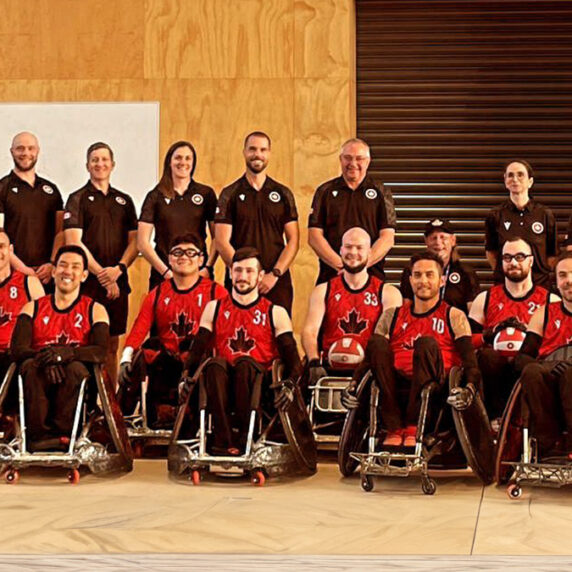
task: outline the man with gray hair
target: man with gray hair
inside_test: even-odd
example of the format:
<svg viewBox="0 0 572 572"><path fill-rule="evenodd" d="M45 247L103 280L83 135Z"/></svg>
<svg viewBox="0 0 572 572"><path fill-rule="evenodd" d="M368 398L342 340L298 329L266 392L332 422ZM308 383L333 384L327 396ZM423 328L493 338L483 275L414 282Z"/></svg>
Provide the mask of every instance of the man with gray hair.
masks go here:
<svg viewBox="0 0 572 572"><path fill-rule="evenodd" d="M384 258L394 243L396 219L391 191L367 173L371 159L369 147L365 141L353 137L342 145L340 155L341 175L320 185L314 195L310 212L308 237L309 243L320 259L320 270L317 283L323 283L338 274L344 267L339 253L344 232L350 228L358 226L364 228L370 237L372 244L367 266L371 274L381 279L384 278L383 266Z"/></svg>

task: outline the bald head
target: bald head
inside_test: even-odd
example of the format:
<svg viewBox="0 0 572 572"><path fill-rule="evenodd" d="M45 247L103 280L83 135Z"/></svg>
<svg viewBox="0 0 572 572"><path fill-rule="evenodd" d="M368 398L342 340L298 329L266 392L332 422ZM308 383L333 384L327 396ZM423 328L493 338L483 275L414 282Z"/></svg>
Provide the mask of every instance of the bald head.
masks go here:
<svg viewBox="0 0 572 572"><path fill-rule="evenodd" d="M502 250L502 269L506 280L515 283L519 283L530 279L534 258L532 254L531 246L523 239L516 239L505 243Z"/></svg>
<svg viewBox="0 0 572 572"><path fill-rule="evenodd" d="M351 274L356 274L362 272L367 272L367 264L371 248L371 239L369 235L363 228L357 227L353 227L346 231L342 237L342 245L340 251L340 255L342 259L343 266L345 271Z"/></svg>
<svg viewBox="0 0 572 572"><path fill-rule="evenodd" d="M10 151L14 162L14 170L21 173L33 171L37 162L39 151L39 146L38 141L35 135L29 132L22 132L13 137L12 144Z"/></svg>
<svg viewBox="0 0 572 572"><path fill-rule="evenodd" d="M505 242L503 246L502 253L505 254L514 254L518 253L531 254L532 252L531 247L528 242L523 239L516 239Z"/></svg>
<svg viewBox="0 0 572 572"><path fill-rule="evenodd" d="M359 227L352 227L345 232L342 237L342 245L348 242L358 242L370 248L371 246L371 239L368 233L363 228Z"/></svg>

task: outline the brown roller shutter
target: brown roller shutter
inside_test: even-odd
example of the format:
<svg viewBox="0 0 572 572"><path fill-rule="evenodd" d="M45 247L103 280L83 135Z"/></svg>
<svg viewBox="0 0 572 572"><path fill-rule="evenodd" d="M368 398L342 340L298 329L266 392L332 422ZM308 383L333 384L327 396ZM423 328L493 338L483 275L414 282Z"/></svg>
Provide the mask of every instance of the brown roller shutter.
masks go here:
<svg viewBox="0 0 572 572"><path fill-rule="evenodd" d="M572 178L572 1L414 1L356 0L357 40L357 134L371 144L373 157L371 171L393 189L398 219L396 242L386 265L387 278L396 283L410 254L423 246L423 224L433 216L449 217L457 226L461 257L476 268L483 284L491 280L484 253L484 219L490 208L508 197L501 180L504 161L519 157L529 160L535 169L534 198L554 209L561 238L565 232L571 204Z"/></svg>

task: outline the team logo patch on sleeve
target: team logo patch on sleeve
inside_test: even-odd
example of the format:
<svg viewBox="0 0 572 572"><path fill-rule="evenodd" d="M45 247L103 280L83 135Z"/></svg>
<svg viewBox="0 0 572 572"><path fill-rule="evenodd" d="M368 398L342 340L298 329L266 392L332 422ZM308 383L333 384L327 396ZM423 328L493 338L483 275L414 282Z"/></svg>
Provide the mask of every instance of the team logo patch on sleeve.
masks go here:
<svg viewBox="0 0 572 572"><path fill-rule="evenodd" d="M50 195L53 194L54 191L53 188L48 185L43 185L42 190L48 194Z"/></svg>
<svg viewBox="0 0 572 572"><path fill-rule="evenodd" d="M376 198L378 194L376 190L372 188L370 188L365 191L365 195L368 199L372 199L372 200Z"/></svg>
<svg viewBox="0 0 572 572"><path fill-rule="evenodd" d="M272 202L277 203L281 200L281 197L279 193L275 191L274 191L269 194L269 198Z"/></svg>
<svg viewBox="0 0 572 572"><path fill-rule="evenodd" d="M540 222L537 221L532 224L532 231L536 234L541 234L544 230L544 225Z"/></svg>
<svg viewBox="0 0 572 572"><path fill-rule="evenodd" d="M200 205L202 204L204 200L201 194L194 194L191 199L194 204L196 205Z"/></svg>
<svg viewBox="0 0 572 572"><path fill-rule="evenodd" d="M116 200L117 203L121 205L125 205L126 203L125 199L119 196L117 196L115 200Z"/></svg>
<svg viewBox="0 0 572 572"><path fill-rule="evenodd" d="M16 187L12 187L11 190L13 193L17 194L18 192L18 188Z"/></svg>
<svg viewBox="0 0 572 572"><path fill-rule="evenodd" d="M452 272L449 277L449 281L453 284L457 284L460 282L461 278L459 273L455 272Z"/></svg>

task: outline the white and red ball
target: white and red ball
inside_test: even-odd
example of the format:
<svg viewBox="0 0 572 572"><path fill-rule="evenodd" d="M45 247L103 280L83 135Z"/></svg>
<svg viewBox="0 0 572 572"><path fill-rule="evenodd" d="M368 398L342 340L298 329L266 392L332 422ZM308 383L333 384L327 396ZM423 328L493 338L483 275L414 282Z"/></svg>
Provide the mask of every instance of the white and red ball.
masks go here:
<svg viewBox="0 0 572 572"><path fill-rule="evenodd" d="M336 340L331 346L328 352L328 359L330 366L336 369L353 369L364 360L364 350L361 344L355 339L348 337L343 337L343 338Z"/></svg>
<svg viewBox="0 0 572 572"><path fill-rule="evenodd" d="M498 351L502 355L509 357L514 357L521 347L525 337L526 333L520 329L512 327L508 327L499 331L494 337L493 348Z"/></svg>

